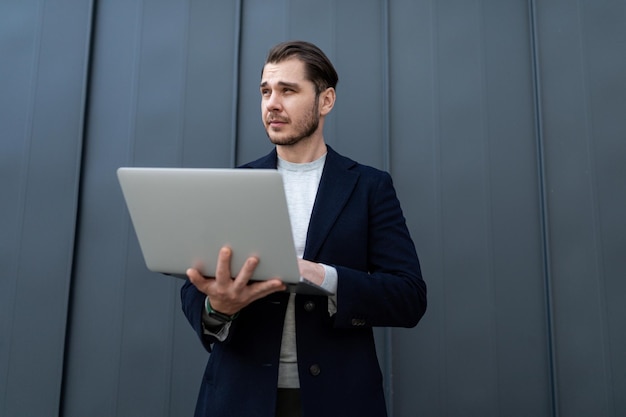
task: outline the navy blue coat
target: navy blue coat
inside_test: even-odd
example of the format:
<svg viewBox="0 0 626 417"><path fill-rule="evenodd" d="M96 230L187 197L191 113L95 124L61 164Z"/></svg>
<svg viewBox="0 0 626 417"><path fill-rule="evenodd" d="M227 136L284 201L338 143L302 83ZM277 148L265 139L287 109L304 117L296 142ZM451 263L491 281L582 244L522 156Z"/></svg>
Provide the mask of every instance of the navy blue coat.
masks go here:
<svg viewBox="0 0 626 417"><path fill-rule="evenodd" d="M331 317L328 312L328 298L324 296L297 295L295 301L297 357L304 417L386 417L386 410L381 372L376 355L372 326L414 327L426 311L426 286L421 276L419 261L389 175L382 171L359 164L338 154L329 147L327 157L310 221L304 259L334 266L338 271L337 312ZM181 290L183 311L207 350L211 352L202 382L196 409L196 417L274 417L279 359L283 322L288 300L288 293L276 293L254 302L242 310L232 325L227 339L223 343L203 334L201 319L205 297L188 280ZM275 151L243 167L248 168L276 168L277 155Z"/></svg>

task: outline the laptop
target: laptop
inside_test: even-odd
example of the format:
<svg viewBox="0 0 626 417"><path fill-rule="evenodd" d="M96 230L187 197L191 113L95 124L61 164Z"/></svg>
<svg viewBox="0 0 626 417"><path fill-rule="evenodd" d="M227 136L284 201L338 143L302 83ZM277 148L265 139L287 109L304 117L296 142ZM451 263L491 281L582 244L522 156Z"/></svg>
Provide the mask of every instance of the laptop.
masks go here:
<svg viewBox="0 0 626 417"><path fill-rule="evenodd" d="M262 169L140 168L122 167L117 170L117 175L147 268L152 271L186 279L185 271L191 267L198 269L204 276L214 276L219 249L226 245L232 249L231 272L236 275L248 257L257 255L259 262L252 279L257 281L278 278L286 284L290 292L323 295L333 295L329 291L299 275L297 258L281 174L277 170Z"/></svg>

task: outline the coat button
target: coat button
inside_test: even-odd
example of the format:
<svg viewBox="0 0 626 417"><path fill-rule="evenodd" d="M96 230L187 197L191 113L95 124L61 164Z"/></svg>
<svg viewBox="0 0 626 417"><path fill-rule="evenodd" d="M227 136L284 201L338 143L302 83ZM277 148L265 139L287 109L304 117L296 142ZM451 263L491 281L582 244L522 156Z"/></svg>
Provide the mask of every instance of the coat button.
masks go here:
<svg viewBox="0 0 626 417"><path fill-rule="evenodd" d="M317 376L320 374L321 370L319 365L318 364L314 364L310 366L309 370L311 375L313 376Z"/></svg>
<svg viewBox="0 0 626 417"><path fill-rule="evenodd" d="M312 301L307 301L304 305L304 307L305 311L310 312L312 312L315 308L315 303Z"/></svg>

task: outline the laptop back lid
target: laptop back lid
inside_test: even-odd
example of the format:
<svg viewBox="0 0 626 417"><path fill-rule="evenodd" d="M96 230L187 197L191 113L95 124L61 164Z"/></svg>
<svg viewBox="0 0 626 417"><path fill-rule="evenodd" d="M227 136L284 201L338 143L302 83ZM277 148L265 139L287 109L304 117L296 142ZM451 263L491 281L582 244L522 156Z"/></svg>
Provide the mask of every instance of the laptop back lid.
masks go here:
<svg viewBox="0 0 626 417"><path fill-rule="evenodd" d="M254 255L261 259L252 280L265 280L277 277L287 284L298 284L300 277L281 174L275 170L247 169L138 168L123 167L118 169L117 174L130 215L147 267L152 271L184 277L187 269L193 266L206 276L214 276L219 249L226 245L232 248L231 272L236 275L248 257Z"/></svg>

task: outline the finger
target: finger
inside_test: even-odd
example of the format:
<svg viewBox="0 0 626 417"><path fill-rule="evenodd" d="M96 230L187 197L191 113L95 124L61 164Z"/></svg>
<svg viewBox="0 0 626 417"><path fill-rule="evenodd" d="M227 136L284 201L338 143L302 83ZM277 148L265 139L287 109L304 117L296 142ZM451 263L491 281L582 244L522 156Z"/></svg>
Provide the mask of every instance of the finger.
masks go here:
<svg viewBox="0 0 626 417"><path fill-rule="evenodd" d="M186 270L186 274L191 282L196 286L198 282L199 283L202 278L202 276L199 272L199 271L193 268L190 268Z"/></svg>
<svg viewBox="0 0 626 417"><path fill-rule="evenodd" d="M235 284L226 290L213 287L211 293L207 293L211 301L212 307L217 310L229 314L233 314L245 307L254 301L272 293L285 290L287 286L277 279L273 279L268 281L258 282L242 287L233 288Z"/></svg>
<svg viewBox="0 0 626 417"><path fill-rule="evenodd" d="M210 280L206 279L198 270L192 268L188 268L186 272L187 275L192 284L200 291L206 294L207 292L207 287L209 284Z"/></svg>
<svg viewBox="0 0 626 417"><path fill-rule="evenodd" d="M255 270L259 263L259 259L256 257L249 257L244 264L235 279L235 283L239 289L240 288L247 286L249 282L254 275Z"/></svg>
<svg viewBox="0 0 626 417"><path fill-rule="evenodd" d="M250 302L251 302L264 297L270 294L280 291L284 291L288 288L283 282L278 279L272 279L267 281L254 283L248 286L249 292Z"/></svg>
<svg viewBox="0 0 626 417"><path fill-rule="evenodd" d="M231 269L230 265L232 256L232 251L229 247L225 246L220 249L220 251L218 255L218 259L216 269L216 281L220 284L228 284L232 280Z"/></svg>

